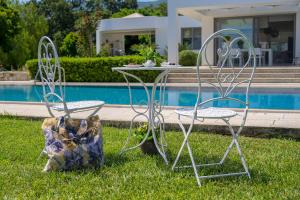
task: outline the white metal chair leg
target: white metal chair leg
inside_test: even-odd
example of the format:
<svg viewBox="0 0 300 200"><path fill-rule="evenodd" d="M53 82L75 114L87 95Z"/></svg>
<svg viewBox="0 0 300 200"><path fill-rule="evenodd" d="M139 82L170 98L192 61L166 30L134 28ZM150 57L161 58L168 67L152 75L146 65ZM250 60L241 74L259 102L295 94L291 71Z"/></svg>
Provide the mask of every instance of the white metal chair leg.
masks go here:
<svg viewBox="0 0 300 200"><path fill-rule="evenodd" d="M172 171L176 168L193 168L198 185L201 186L201 179L214 178L232 176L242 175L246 175L250 178L251 178L249 170L245 159L240 146L238 142L238 136L239 136L233 129L228 120L224 119L223 120L228 126L233 138L230 144L224 154L220 162L218 163L214 163L202 164L196 165L195 162L193 155L192 150L189 144L188 139L188 138L191 133L192 127L191 125L188 131L189 132L187 132L180 119L179 117L179 123L178 123L184 135L184 140L181 146L176 158L172 167ZM204 176L199 176L197 167L208 166L222 165L225 161L228 156L234 145L237 147L237 150L241 160L245 172L230 173L224 174L220 174ZM177 164L182 153L183 149L186 145L187 146L189 154L192 164L191 166L176 167Z"/></svg>
<svg viewBox="0 0 300 200"><path fill-rule="evenodd" d="M236 145L238 153L239 153L240 158L242 162L242 164L248 177L251 178L249 170L245 159L240 146L238 142L238 139L239 135L235 133L235 132L228 120L223 119L223 120L227 125L228 126L231 133L233 137L233 139L227 150L224 155L223 159L221 161L222 165L228 155L234 144Z"/></svg>
<svg viewBox="0 0 300 200"><path fill-rule="evenodd" d="M191 125L189 129L187 134L185 128L180 120L179 119L179 124L183 132L184 136L184 140L179 151L172 167L172 170L174 170L182 152L185 145L187 146L189 154L192 164L192 165L197 183L200 187L201 186L201 182L199 178L197 167L195 163L195 161L193 155L192 150L189 144L188 139L189 136L191 132L192 128L192 126Z"/></svg>
<svg viewBox="0 0 300 200"><path fill-rule="evenodd" d="M191 148L188 142L188 138L186 143L190 157L194 171L194 172L197 182L198 185L201 186L201 183L199 177L198 172L194 159Z"/></svg>
<svg viewBox="0 0 300 200"><path fill-rule="evenodd" d="M235 143L239 154L240 156L240 158L241 160L246 173L247 173L247 175L251 180L251 177L247 164L243 154L240 147L238 142L237 139L235 139Z"/></svg>
<svg viewBox="0 0 300 200"><path fill-rule="evenodd" d="M220 162L220 164L223 164L226 159L234 144L234 140L233 139L230 145L229 145L223 157Z"/></svg>
<svg viewBox="0 0 300 200"><path fill-rule="evenodd" d="M173 164L172 169L173 170L174 170L176 166L181 154L186 143L188 143L187 136L188 135L191 133L189 131L189 134L187 134L185 128L179 118L179 123L178 123L180 127L181 128L184 135L184 139L179 151Z"/></svg>

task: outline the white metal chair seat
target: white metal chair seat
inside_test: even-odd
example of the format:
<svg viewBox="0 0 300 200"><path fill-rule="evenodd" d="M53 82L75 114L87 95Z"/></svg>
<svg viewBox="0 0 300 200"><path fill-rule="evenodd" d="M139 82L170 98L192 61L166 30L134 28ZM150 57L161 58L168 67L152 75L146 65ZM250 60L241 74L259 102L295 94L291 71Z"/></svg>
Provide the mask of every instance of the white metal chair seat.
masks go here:
<svg viewBox="0 0 300 200"><path fill-rule="evenodd" d="M67 102L66 104L69 111L83 110L88 109L104 106L102 105L106 104L102 101L79 101L75 102ZM63 111L65 110L63 102L58 104L54 104L56 105L51 106L52 109L58 111Z"/></svg>
<svg viewBox="0 0 300 200"><path fill-rule="evenodd" d="M233 117L237 115L237 112L236 112L232 110L223 108L209 107L210 108L201 109L197 110L197 118L229 118ZM181 109L176 109L175 112L179 115L190 117L193 117L194 115L194 108L179 108Z"/></svg>

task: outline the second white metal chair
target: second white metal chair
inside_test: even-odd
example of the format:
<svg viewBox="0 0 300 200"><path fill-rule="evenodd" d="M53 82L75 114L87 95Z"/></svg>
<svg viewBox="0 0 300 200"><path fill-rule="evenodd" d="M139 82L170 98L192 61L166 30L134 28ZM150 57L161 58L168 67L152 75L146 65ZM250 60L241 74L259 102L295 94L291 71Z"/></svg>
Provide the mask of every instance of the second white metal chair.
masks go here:
<svg viewBox="0 0 300 200"><path fill-rule="evenodd" d="M253 46L243 33L234 29L223 29L210 36L204 43L198 55L197 67L198 89L198 96L194 107L190 108L181 108L176 110L178 117L180 126L184 135L184 139L173 165L171 169L185 168L189 167L193 168L198 185L201 186L201 180L203 179L220 177L224 176L247 175L250 179L250 174L245 159L238 141L239 136L245 124L249 106L249 98L248 93L253 77L256 65L255 58L255 52ZM189 141L195 121L199 120L203 121L207 119L220 119L227 125L232 136L232 140L220 161L216 163L202 164L196 164ZM242 172L204 176L199 176L197 168L207 166L222 165L230 152L234 146L236 147L242 163L244 171ZM231 119L239 115L237 112L229 108L212 107L208 107L208 105L221 101L225 101L237 103L243 107L243 111L241 125L236 132L230 122ZM239 41L242 41L247 49L248 57L242 67L239 66L235 67L232 58L232 51L236 51L236 46ZM214 66L207 58L207 47L216 43L224 43L218 50L217 66ZM185 146L187 147L192 166L176 167ZM210 87L214 88L216 92L212 98L203 100L202 87L203 84L209 85ZM202 58L202 63L206 63L212 75L210 78L201 77L200 70L202 68L207 69L207 67L199 67ZM237 98L232 94L235 89L242 84L245 90L244 99ZM184 125L183 118L190 120L189 124L187 128ZM226 36L229 35L233 38L231 41L227 41ZM248 73L248 77L244 75ZM249 66L253 64L252 68Z"/></svg>
<svg viewBox="0 0 300 200"><path fill-rule="evenodd" d="M38 71L42 83L43 91L43 97L50 115L53 117L55 117L53 110L63 114L61 116L70 117L72 113L87 111L93 111L89 116L91 116L95 114L101 109L105 102L96 100L94 101L87 101L65 102L65 74L64 70L60 65L57 52L55 46L51 40L51 39L44 35L39 41L38 52Z"/></svg>

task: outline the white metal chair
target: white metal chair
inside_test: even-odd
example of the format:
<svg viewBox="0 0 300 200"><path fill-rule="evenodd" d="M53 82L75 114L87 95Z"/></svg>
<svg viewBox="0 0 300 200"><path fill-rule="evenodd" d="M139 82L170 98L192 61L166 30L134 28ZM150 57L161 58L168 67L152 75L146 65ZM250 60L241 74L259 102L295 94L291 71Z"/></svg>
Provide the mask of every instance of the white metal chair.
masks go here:
<svg viewBox="0 0 300 200"><path fill-rule="evenodd" d="M244 157L242 151L238 142L238 138L245 124L249 106L249 98L248 94L256 66L256 62L249 62L256 57L255 56L254 48L246 36L239 31L234 29L223 29L210 36L204 43L198 55L197 67L198 87L198 96L194 107L190 108L181 108L176 110L178 117L179 125L184 133L184 139L171 170L191 167L193 168L198 185L201 186L201 179L213 178L225 176L240 175L247 175L250 179L250 174ZM206 119L220 119L227 125L232 136L232 141L225 152L220 162L207 164L196 164L193 155L191 147L188 141L192 131L195 121L198 120L202 121ZM229 153L234 146L236 146L238 152L244 169L246 171L233 173L204 176L199 176L198 171L199 167L219 165L223 164ZM208 104L212 104L217 101L225 101L239 103L243 108L241 125L236 132L230 123L230 120L240 114L230 108L208 107ZM239 40L242 40L247 48L248 52L248 56L242 67L235 67L233 62L227 59L232 59L231 54L232 49ZM218 50L217 66L215 66L207 60L206 50L209 45L214 42L226 41L225 36L230 35L235 38L219 49ZM177 164L185 146L187 147L192 166L188 166L178 167ZM207 84L216 90L217 95L209 99L205 100L202 99L202 84ZM201 57L208 65L209 69L213 76L213 78L207 78L201 77L200 70L201 70L200 63ZM232 93L241 83L245 91L245 100L242 100L235 97ZM182 121L183 117L190 119L189 125L185 128ZM225 68L226 63L231 64ZM249 75L245 78L245 73Z"/></svg>
<svg viewBox="0 0 300 200"><path fill-rule="evenodd" d="M63 116L67 117L71 117L71 113L81 112L86 111L93 111L89 116L96 114L102 107L105 103L102 101L88 101L66 102L65 99L65 74L64 70L60 65L57 52L55 46L51 40L51 39L44 35L39 41L38 52L38 71L42 83L43 91L43 97L50 115L53 117L55 117L53 110L59 113L63 112Z"/></svg>
<svg viewBox="0 0 300 200"><path fill-rule="evenodd" d="M240 49L234 48L231 50L230 56L230 58L231 56L230 61L234 62L236 59L238 62L240 67L242 66L243 60L243 55Z"/></svg>
<svg viewBox="0 0 300 200"><path fill-rule="evenodd" d="M255 56L254 55L255 61L256 63L258 60L258 66L265 66L265 55L261 48L254 48Z"/></svg>

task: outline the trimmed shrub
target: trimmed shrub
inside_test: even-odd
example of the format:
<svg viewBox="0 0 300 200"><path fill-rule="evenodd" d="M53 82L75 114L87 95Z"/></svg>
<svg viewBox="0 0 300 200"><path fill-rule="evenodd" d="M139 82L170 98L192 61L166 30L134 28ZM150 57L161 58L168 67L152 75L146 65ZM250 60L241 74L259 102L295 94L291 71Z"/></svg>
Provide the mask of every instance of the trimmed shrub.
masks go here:
<svg viewBox="0 0 300 200"><path fill-rule="evenodd" d="M197 63L197 54L194 52L190 50L184 50L179 53L179 64L183 66L195 66Z"/></svg>
<svg viewBox="0 0 300 200"><path fill-rule="evenodd" d="M60 62L61 66L65 69L65 76L67 82L125 82L123 75L118 72L113 72L112 69L114 67L121 67L124 65L131 63L140 64L144 62L144 58L140 56L119 56L117 57L104 57L82 58L74 58L64 57L60 58ZM140 77L143 81L148 82L153 82L157 76L159 72L155 71L138 71L133 72ZM32 78L34 78L38 68L38 59L26 61L26 66Z"/></svg>

